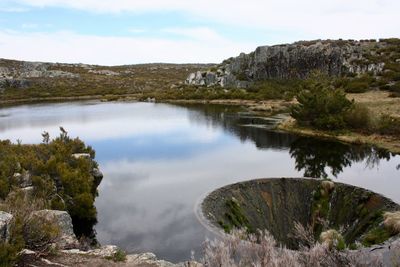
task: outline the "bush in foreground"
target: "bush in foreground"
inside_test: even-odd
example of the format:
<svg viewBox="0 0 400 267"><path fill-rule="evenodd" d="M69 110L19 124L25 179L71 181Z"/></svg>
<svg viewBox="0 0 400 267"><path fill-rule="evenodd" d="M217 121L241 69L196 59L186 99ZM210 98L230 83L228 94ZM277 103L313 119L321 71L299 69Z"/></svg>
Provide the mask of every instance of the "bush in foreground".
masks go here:
<svg viewBox="0 0 400 267"><path fill-rule="evenodd" d="M297 228L301 233L295 233L298 237L302 237L307 245L301 246L299 251L289 250L283 247L277 247L277 243L271 234L267 231L259 231L257 235L253 234L247 234L245 230L233 230L230 235L226 235L219 240L215 239L214 241L206 240L204 247L204 255L203 262L206 267L244 267L250 266L275 267L286 266L284 267L333 266L382 266L382 260L379 254L371 254L370 250L356 251L349 250L341 251L336 246L340 244L341 235L335 231L331 231L326 237L329 242L317 243L312 236L312 232L307 232L304 227ZM391 253L387 259L396 267L400 262L400 244L396 243L391 248ZM335 245L330 246L330 241L340 241Z"/></svg>

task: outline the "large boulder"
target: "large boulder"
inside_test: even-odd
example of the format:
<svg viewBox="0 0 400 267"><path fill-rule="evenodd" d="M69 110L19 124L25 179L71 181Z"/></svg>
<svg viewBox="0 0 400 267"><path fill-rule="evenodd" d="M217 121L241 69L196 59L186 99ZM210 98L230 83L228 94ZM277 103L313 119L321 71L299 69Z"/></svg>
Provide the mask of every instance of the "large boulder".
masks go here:
<svg viewBox="0 0 400 267"><path fill-rule="evenodd" d="M10 236L10 228L11 222L13 218L13 215L2 211L0 211L0 242L6 242L9 240Z"/></svg>
<svg viewBox="0 0 400 267"><path fill-rule="evenodd" d="M79 247L79 243L74 233L73 228L72 219L70 215L66 211L52 210L40 210L32 213L32 216L37 216L45 219L50 222L54 222L59 228L60 234L59 238L56 240L55 244L58 248L63 249L67 249Z"/></svg>

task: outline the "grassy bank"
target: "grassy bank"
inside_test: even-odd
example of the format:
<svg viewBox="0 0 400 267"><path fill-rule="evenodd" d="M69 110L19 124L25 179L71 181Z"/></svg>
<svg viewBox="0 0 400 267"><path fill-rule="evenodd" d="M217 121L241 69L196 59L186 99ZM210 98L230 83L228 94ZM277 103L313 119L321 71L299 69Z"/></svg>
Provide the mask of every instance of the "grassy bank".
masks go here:
<svg viewBox="0 0 400 267"><path fill-rule="evenodd" d="M346 131L338 132L317 130L312 128L299 126L293 118L289 118L289 119L279 125L277 129L284 131L305 136L309 136L313 137L330 139L348 143L359 144L366 144L374 146L385 149L391 152L396 154L400 154L400 141L397 137L375 134L368 135L354 132Z"/></svg>

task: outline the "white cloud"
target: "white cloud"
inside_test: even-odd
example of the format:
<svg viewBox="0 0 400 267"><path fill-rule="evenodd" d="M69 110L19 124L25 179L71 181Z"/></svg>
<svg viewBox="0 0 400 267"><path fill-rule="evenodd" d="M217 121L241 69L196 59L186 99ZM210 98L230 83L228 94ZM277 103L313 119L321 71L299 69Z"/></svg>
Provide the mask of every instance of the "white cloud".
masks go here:
<svg viewBox="0 0 400 267"><path fill-rule="evenodd" d="M283 43L311 39L354 39L400 37L400 21L397 14L400 9L400 1L396 0L285 0L249 0L245 1L225 0L200 0L196 2L185 0L11 0L7 3L12 3L19 7L57 7L78 9L90 12L110 13L127 12L133 14L148 14L149 20L154 12L172 12L183 16L190 21L207 27L194 26L190 29L185 25L157 30L167 34L166 38L150 37L151 33L143 28L133 28L128 31L133 35L129 37L104 37L67 32L45 33L22 33L0 30L0 57L28 60L93 63L98 64L124 64L158 62L172 62L176 63L191 62L219 62L226 58L237 55L241 52L249 52L259 45ZM260 43L248 42L238 33L235 38L238 42L225 38L208 26L210 22L214 25L219 23L231 28L230 37L237 26L242 34L247 28L250 32L263 33L251 39ZM173 38L173 36L185 38Z"/></svg>
<svg viewBox="0 0 400 267"><path fill-rule="evenodd" d="M20 13L30 11L26 8L14 7L0 7L0 12L13 13Z"/></svg>
<svg viewBox="0 0 400 267"><path fill-rule="evenodd" d="M147 32L147 30L142 28L129 28L128 30L130 33L137 34L143 33Z"/></svg>
<svg viewBox="0 0 400 267"><path fill-rule="evenodd" d="M24 29L34 29L38 28L39 25L38 24L30 23L25 23L20 26Z"/></svg>
<svg viewBox="0 0 400 267"><path fill-rule="evenodd" d="M20 32L0 31L0 57L23 60L75 63L80 62L94 64L112 65L157 62L185 63L192 62L196 63L219 62L233 55L238 55L241 51L249 52L253 50L256 45L252 43L239 43L220 38L210 40L205 37L200 40L172 40L159 38L143 37L112 37L88 35L83 35L70 32L42 33L30 33Z"/></svg>
<svg viewBox="0 0 400 267"><path fill-rule="evenodd" d="M205 27L197 27L193 28L168 28L162 29L162 33L163 32L179 36L186 37L191 39L209 41L213 41L224 42L224 38L220 36L217 32L209 28Z"/></svg>
<svg viewBox="0 0 400 267"><path fill-rule="evenodd" d="M194 2L186 0L149 0L143 1L119 0L15 0L17 3L40 7L53 6L67 7L89 11L106 13L115 12L134 12L177 11L190 17L194 16L204 22L211 20L231 25L245 26L270 30L283 30L303 33L304 38L356 38L400 36L400 20L398 20L398 10L400 10L400 1L394 0L309 0L251 0L243 1L221 0L203 0Z"/></svg>

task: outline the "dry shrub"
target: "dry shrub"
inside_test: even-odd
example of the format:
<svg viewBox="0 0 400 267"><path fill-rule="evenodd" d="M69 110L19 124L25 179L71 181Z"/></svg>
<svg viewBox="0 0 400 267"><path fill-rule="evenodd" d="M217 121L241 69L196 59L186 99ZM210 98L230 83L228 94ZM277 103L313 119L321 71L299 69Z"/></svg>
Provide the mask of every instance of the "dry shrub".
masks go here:
<svg viewBox="0 0 400 267"><path fill-rule="evenodd" d="M314 237L314 231L312 226L310 225L304 226L300 223L298 222L294 222L294 229L293 238L298 242L300 249L306 249L312 247L316 242L316 241Z"/></svg>
<svg viewBox="0 0 400 267"><path fill-rule="evenodd" d="M334 189L335 185L334 182L327 180L325 180L321 182L321 186L325 191L330 192Z"/></svg>
<svg viewBox="0 0 400 267"><path fill-rule="evenodd" d="M39 216L29 216L29 217L24 224L23 229L23 234L25 242L27 248L32 249L36 251L40 251L42 253L46 253L51 252L53 248L53 244L59 239L60 235L60 229L55 221L50 219Z"/></svg>
<svg viewBox="0 0 400 267"><path fill-rule="evenodd" d="M272 267L285 266L289 267L316 266L345 266L350 264L350 260L342 253L334 249L330 249L328 245L316 243L310 248L303 247L302 251L295 251L287 249L283 247L277 247L276 241L268 231L259 231L257 235L249 234L242 230L234 230L232 235L225 235L223 239L211 241L207 240L204 246L204 257L203 262L205 266L212 267L243 267L247 266ZM304 232L300 234L310 241L312 240L309 236L308 232L304 227L300 230Z"/></svg>
<svg viewBox="0 0 400 267"><path fill-rule="evenodd" d="M25 190L18 189L9 194L5 202L6 210L14 216L11 231L11 243L12 243L19 247L22 246L26 248L35 250L45 254L52 251L52 245L60 235L60 231L59 227L55 221L37 216L33 216L32 213L38 210L44 209L48 206L46 200L30 196Z"/></svg>
<svg viewBox="0 0 400 267"><path fill-rule="evenodd" d="M400 233L400 211L396 211L398 212L385 212L383 216L384 216L384 225L389 229L395 234L396 234Z"/></svg>
<svg viewBox="0 0 400 267"><path fill-rule="evenodd" d="M266 231L263 232L259 231L258 235L252 234L248 234L243 230L233 230L231 235L225 235L222 240L216 240L212 241L206 240L204 247L204 257L203 261L206 266L212 267L216 266L223 267L259 266L271 267L286 266L299 266L296 253L293 252L284 248L276 248L276 242L272 236Z"/></svg>
<svg viewBox="0 0 400 267"><path fill-rule="evenodd" d="M351 266L351 261L346 255L341 253L335 249L330 249L327 243L320 243L316 242L310 249L301 251L299 259L300 265L306 267L311 266L320 267L318 266L325 267L331 267L338 266L336 267L346 266Z"/></svg>
<svg viewBox="0 0 400 267"><path fill-rule="evenodd" d="M324 243L328 245L329 249L335 248L339 250L341 250L345 249L345 242L341 234L337 231L333 229L332 229L325 231L320 234L320 239L321 243Z"/></svg>
<svg viewBox="0 0 400 267"><path fill-rule="evenodd" d="M298 223L295 223L296 232L294 238L303 239L305 244L310 244L311 247L303 246L297 251L290 250L283 247L278 247L276 241L268 231L258 231L257 235L253 234L248 234L243 230L233 230L231 235L225 235L220 239L215 239L214 241L206 240L204 247L204 253L203 264L208 267L246 267L250 266L259 267L276 267L280 266L291 267L315 267L370 266L382 266L382 252L378 250L372 253L369 249L339 251L333 246L331 248L327 242L319 243L315 241L309 226L305 227ZM400 242L396 242L390 247L390 259L394 266L399 266L400 262ZM334 235L331 230L329 236L336 236L337 232Z"/></svg>
<svg viewBox="0 0 400 267"><path fill-rule="evenodd" d="M356 103L347 113L346 113L344 118L348 127L354 129L364 130L368 130L371 126L371 124L372 116L370 111L365 105Z"/></svg>

